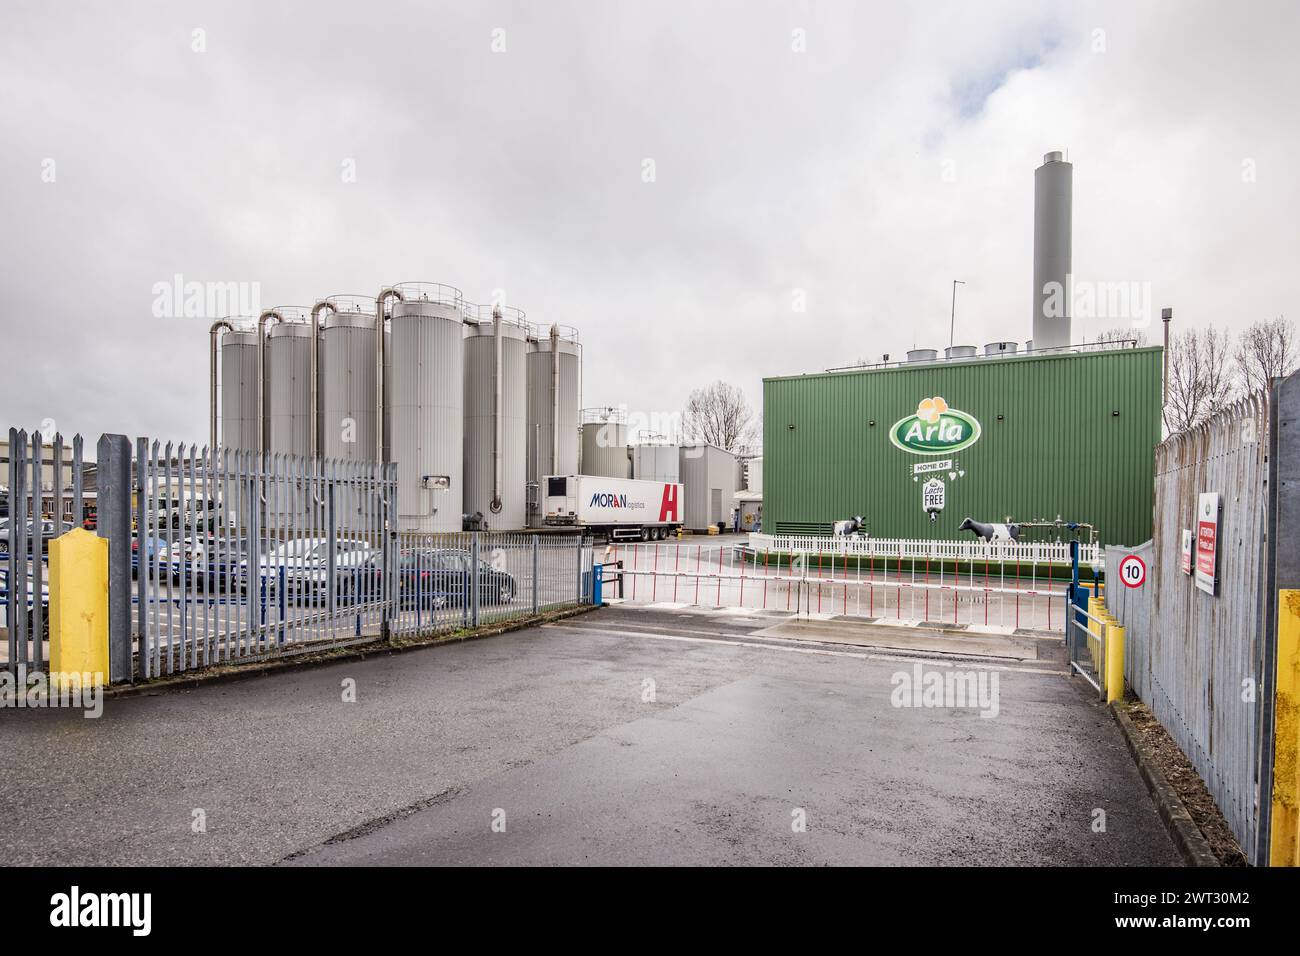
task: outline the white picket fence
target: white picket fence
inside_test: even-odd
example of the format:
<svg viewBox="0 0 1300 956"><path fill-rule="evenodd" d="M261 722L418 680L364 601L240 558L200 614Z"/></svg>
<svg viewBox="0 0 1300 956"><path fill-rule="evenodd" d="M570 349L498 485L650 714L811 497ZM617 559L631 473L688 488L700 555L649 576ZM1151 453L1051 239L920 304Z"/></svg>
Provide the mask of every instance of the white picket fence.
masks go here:
<svg viewBox="0 0 1300 956"><path fill-rule="evenodd" d="M891 559L973 562L1020 563L1027 565L1070 565L1070 542L1016 542L1010 541L898 539L847 536L811 535L774 535L752 532L749 536L749 548L758 553L826 555ZM1099 545L1080 543L1079 564L1097 569L1103 564L1102 550Z"/></svg>

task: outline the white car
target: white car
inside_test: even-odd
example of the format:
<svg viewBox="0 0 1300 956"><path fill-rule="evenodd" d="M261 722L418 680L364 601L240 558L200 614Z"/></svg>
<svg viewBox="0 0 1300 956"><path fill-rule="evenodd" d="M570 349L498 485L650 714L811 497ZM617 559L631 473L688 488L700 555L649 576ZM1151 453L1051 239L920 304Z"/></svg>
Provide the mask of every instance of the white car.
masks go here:
<svg viewBox="0 0 1300 956"><path fill-rule="evenodd" d="M328 584L330 538L295 538L271 549L259 562L259 575L271 585L278 581L282 567L287 589L303 594L326 591ZM337 578L351 580L357 572L371 565L380 555L380 551L361 539L336 539L335 544L335 565Z"/></svg>

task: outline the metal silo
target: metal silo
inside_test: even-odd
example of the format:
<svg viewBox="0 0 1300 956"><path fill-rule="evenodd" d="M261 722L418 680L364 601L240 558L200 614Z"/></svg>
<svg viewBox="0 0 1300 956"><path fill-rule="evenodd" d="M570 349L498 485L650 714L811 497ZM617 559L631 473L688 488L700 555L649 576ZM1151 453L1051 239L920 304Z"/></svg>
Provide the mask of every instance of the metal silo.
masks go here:
<svg viewBox="0 0 1300 956"><path fill-rule="evenodd" d="M467 311L477 322L469 329L465 343L464 514L480 518L477 525L485 530L519 529L525 527L527 395L525 351L528 330L521 310L501 306L499 324L490 306L468 306ZM500 389L498 393L497 354L500 346ZM500 430L496 427L499 408Z"/></svg>
<svg viewBox="0 0 1300 956"><path fill-rule="evenodd" d="M463 299L458 288L432 283L406 283L396 286L403 298L393 303L391 323L391 403L390 449L398 473L399 527L403 530L430 531L458 531L462 529L463 475L464 332Z"/></svg>
<svg viewBox="0 0 1300 956"><path fill-rule="evenodd" d="M257 334L254 328L232 319L232 330L225 332L220 343L221 367L220 373L221 395L220 401L221 417L220 442L224 448L252 451L258 450L259 424L257 416Z"/></svg>
<svg viewBox="0 0 1300 956"><path fill-rule="evenodd" d="M579 465L582 474L623 479L631 478L631 462L629 458L626 413L624 409L611 407L583 409L581 413L581 455Z"/></svg>
<svg viewBox="0 0 1300 956"><path fill-rule="evenodd" d="M280 306L277 310L286 320L270 325L266 347L266 411L268 430L267 452L303 455L310 454L311 362L312 335L305 311Z"/></svg>
<svg viewBox="0 0 1300 956"><path fill-rule="evenodd" d="M541 521L538 482L542 476L577 474L581 369L581 350L576 331L569 327L553 325L549 327L534 326L535 336L529 339L527 357L528 406L528 520L530 525L539 525Z"/></svg>
<svg viewBox="0 0 1300 956"><path fill-rule="evenodd" d="M373 461L375 446L375 331L374 299L361 296L330 296L336 310L327 316L322 334L322 410L321 419L322 453L325 457L359 461Z"/></svg>

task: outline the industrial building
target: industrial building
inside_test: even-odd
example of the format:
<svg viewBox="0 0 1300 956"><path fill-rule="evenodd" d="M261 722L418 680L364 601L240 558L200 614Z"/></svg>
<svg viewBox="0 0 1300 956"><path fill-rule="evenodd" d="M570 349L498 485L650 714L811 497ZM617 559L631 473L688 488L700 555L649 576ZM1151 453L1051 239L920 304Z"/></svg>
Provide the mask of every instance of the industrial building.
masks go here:
<svg viewBox="0 0 1300 956"><path fill-rule="evenodd" d="M968 345L910 351L905 362L764 379L763 531L774 533L830 533L834 521L861 515L866 532L875 537L945 539L969 537L960 522L1079 524L1105 544L1136 545L1152 537L1153 448L1161 439L1163 349L1136 347L1136 341L1072 346L1070 313L1051 292L1070 286L1073 167L1054 151L1035 172L1035 217L1032 338L1020 352L1017 342L997 341L980 350ZM1069 533L1065 530L1024 528L1022 541Z"/></svg>
<svg viewBox="0 0 1300 956"><path fill-rule="evenodd" d="M679 451L679 468L680 480L684 488L684 524L685 529L698 531L721 525L731 527L731 509L736 505L734 500L737 489L737 471L735 455L711 444L683 444Z"/></svg>

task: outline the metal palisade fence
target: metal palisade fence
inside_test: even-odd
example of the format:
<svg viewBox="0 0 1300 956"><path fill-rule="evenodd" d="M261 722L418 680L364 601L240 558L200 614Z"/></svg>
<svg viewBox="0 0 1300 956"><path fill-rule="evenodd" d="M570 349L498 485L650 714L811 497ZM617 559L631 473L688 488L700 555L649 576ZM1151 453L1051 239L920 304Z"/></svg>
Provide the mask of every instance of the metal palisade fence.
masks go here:
<svg viewBox="0 0 1300 956"><path fill-rule="evenodd" d="M498 623L590 599L592 548L575 535L542 535L522 533L431 533L403 532L397 535L395 578L396 591L392 629L398 635L433 633Z"/></svg>
<svg viewBox="0 0 1300 956"><path fill-rule="evenodd" d="M144 678L199 667L288 653L308 647L332 647L380 638L391 604L392 536L386 532L395 508L395 466L296 456L210 449L138 439L134 459L133 567L137 673Z"/></svg>
<svg viewBox="0 0 1300 956"><path fill-rule="evenodd" d="M1107 548L1106 604L1126 629L1125 678L1197 769L1251 862L1263 860L1267 841L1260 817L1269 793L1274 639L1266 623L1270 594L1268 575L1273 555L1267 530L1276 495L1268 464L1278 436L1270 424L1272 394L1264 390L1227 408L1196 428L1171 436L1155 449L1155 538L1138 548ZM1195 547L1199 495L1217 492L1223 508L1218 516L1216 582L1212 593L1197 587ZM1148 564L1147 583L1136 589L1125 588L1119 573L1119 562L1134 553ZM1185 542L1191 540L1192 554L1185 560Z"/></svg>
<svg viewBox="0 0 1300 956"><path fill-rule="evenodd" d="M410 639L512 620L591 599L592 547L579 536L514 533L415 534L397 532L396 465L209 448L106 435L99 440L96 464L83 466L79 436L66 454L62 443L11 429L0 543L0 611L5 617L4 665L41 671L48 662L49 578L45 555L50 541L73 526L71 515L109 540L109 655L112 681L150 678L198 668L282 656L398 637ZM83 475L95 474L94 491L83 489Z"/></svg>
<svg viewBox="0 0 1300 956"><path fill-rule="evenodd" d="M209 665L333 648L395 636L413 638L503 622L590 599L591 547L579 537L500 533L425 534L397 532L396 465L293 456L161 446L140 439L136 452L135 550L144 555L136 579L137 670L143 678Z"/></svg>
<svg viewBox="0 0 1300 956"><path fill-rule="evenodd" d="M40 432L30 433L10 427L0 500L4 507L0 517L0 621L7 638L0 647L4 667L43 670L48 662L49 601L48 552L50 541L73 527L94 524L93 493L87 493L84 480L83 441L79 434L66 444L61 434L55 434L47 444Z"/></svg>

